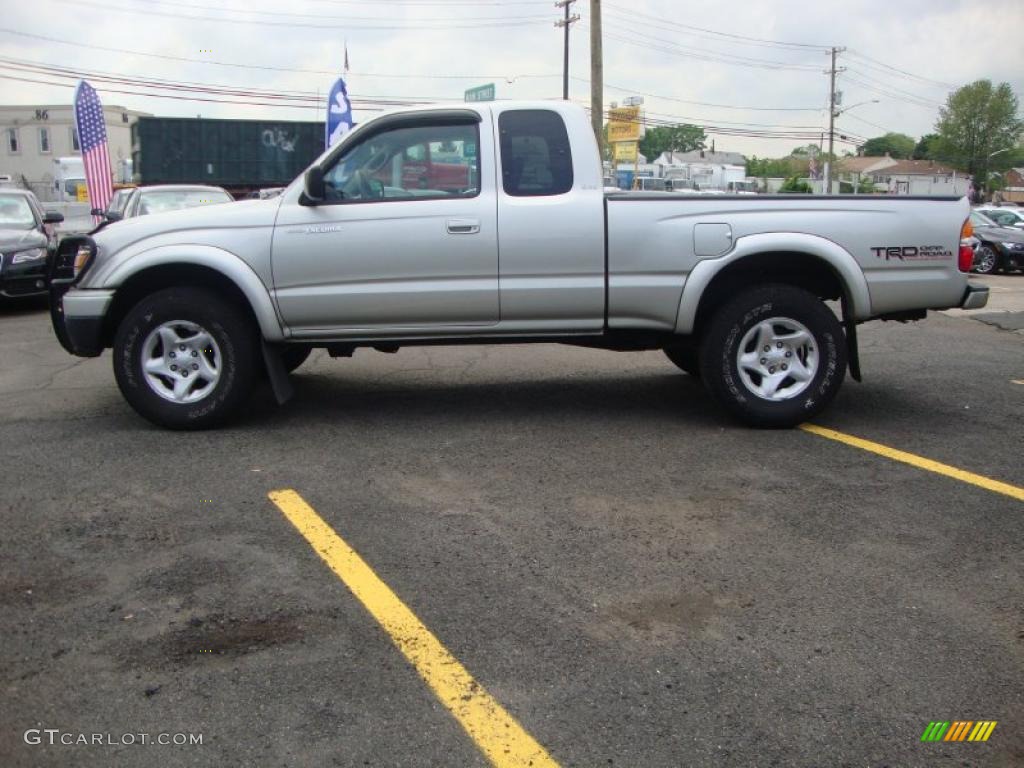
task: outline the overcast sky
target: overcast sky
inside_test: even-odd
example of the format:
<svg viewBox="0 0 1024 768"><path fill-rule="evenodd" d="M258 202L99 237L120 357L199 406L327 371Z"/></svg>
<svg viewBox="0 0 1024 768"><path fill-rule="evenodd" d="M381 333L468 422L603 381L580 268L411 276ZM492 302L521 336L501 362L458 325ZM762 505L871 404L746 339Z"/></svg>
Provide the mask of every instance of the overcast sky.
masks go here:
<svg viewBox="0 0 1024 768"><path fill-rule="evenodd" d="M461 100L465 88L495 81L499 98L553 98L561 95L562 33L552 25L560 13L550 0L274 0L37 0L28 4L5 0L0 33L0 75L67 83L72 79L26 70L23 63L228 87L237 90L262 89L323 96L342 65L346 39L350 58L349 90L353 97ZM818 134L827 127L828 45L846 46L839 58L844 107L853 107L838 120L839 131L865 138L896 130L917 137L930 131L950 88L981 78L1009 82L1018 96L1024 94L1024 0L612 0L604 0L606 104L640 92L650 117L746 130L798 130ZM322 109L201 102L196 97L250 101L268 100L244 95L183 94L186 100L110 92L152 90L91 80L105 102L162 115L322 120ZM571 98L589 106L589 0L579 0L573 8L582 17L571 32ZM70 103L72 88L0 78L0 103ZM780 157L807 140L738 137L710 130L717 149ZM373 113L357 109L357 122Z"/></svg>

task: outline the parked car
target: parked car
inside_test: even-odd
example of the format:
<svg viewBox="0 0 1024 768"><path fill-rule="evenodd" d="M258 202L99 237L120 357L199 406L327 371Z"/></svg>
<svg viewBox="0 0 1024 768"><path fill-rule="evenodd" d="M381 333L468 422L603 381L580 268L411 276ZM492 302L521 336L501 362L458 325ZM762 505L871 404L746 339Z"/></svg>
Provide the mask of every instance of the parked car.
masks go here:
<svg viewBox="0 0 1024 768"><path fill-rule="evenodd" d="M234 198L224 188L201 185L153 185L155 186L129 188L118 190L114 195L105 211L93 210L93 215L103 216L105 224L135 217L214 204L233 202Z"/></svg>
<svg viewBox="0 0 1024 768"><path fill-rule="evenodd" d="M975 251L973 270L981 274L990 274L1000 271L1024 269L1024 232L1012 227L1001 226L978 210L972 210L970 216L974 231L974 236L980 241Z"/></svg>
<svg viewBox="0 0 1024 768"><path fill-rule="evenodd" d="M51 271L51 315L58 340L72 355L95 356L111 348L115 380L130 406L151 422L174 429L209 429L240 413L258 381L267 379L280 403L292 395L288 375L316 347L345 358L359 347L392 352L405 345L560 343L622 351L662 349L673 364L699 376L713 398L742 422L757 427L789 427L809 420L834 399L848 371L860 380L855 326L870 319L920 321L930 309L985 307L989 287L967 281L973 254L960 240L968 235L969 204L963 198L792 198L603 192L598 146L586 112L565 101L498 102L403 109L365 121L322 155L277 198L137 218L61 244ZM405 165L423 168L411 147L442 147L445 162L466 167L469 187L426 190ZM826 303L841 300L841 317Z"/></svg>
<svg viewBox="0 0 1024 768"><path fill-rule="evenodd" d="M990 207L985 206L974 209L1000 226L1024 229L1024 210L1016 207Z"/></svg>
<svg viewBox="0 0 1024 768"><path fill-rule="evenodd" d="M46 255L56 247L56 236L51 227L65 219L60 212L45 212L34 194L26 190L3 188L0 192L0 296L12 298L46 294Z"/></svg>

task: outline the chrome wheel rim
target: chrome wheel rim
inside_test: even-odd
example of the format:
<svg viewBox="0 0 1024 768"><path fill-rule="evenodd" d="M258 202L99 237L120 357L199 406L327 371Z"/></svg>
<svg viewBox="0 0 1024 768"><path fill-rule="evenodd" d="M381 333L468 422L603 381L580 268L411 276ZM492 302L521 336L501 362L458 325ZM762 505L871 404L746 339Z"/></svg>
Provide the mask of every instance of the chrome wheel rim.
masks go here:
<svg viewBox="0 0 1024 768"><path fill-rule="evenodd" d="M141 348L141 366L146 381L151 390L163 399L179 404L188 404L198 402L210 394L216 387L222 372L222 357L218 345L210 333L196 323L182 320L174 320L163 323L152 330L145 339Z"/></svg>
<svg viewBox="0 0 1024 768"><path fill-rule="evenodd" d="M992 249L988 248L983 248L981 251L979 261L976 269L980 272L987 273L993 270L996 260L996 256Z"/></svg>
<svg viewBox="0 0 1024 768"><path fill-rule="evenodd" d="M775 317L763 321L749 329L740 342L737 353L737 366L740 378L747 389L759 398L775 402L788 400L798 396L810 386L818 369L820 357L814 337L803 324L790 318Z"/></svg>

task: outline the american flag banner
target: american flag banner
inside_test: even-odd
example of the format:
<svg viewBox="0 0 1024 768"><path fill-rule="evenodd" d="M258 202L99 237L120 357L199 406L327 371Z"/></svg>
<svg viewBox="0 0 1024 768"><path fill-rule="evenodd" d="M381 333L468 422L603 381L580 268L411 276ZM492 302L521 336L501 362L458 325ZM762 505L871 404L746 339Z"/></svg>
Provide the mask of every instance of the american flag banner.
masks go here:
<svg viewBox="0 0 1024 768"><path fill-rule="evenodd" d="M105 210L113 194L112 177L104 115L97 92L85 81L81 80L75 89L74 108L75 123L79 138L91 208Z"/></svg>

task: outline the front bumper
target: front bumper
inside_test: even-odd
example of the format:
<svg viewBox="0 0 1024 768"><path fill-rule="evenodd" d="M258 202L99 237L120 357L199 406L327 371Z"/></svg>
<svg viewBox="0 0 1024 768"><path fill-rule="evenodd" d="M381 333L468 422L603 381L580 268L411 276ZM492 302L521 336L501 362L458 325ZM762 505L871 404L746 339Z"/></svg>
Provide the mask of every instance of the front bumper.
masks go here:
<svg viewBox="0 0 1024 768"><path fill-rule="evenodd" d="M104 317L113 297L113 291L101 290L69 290L69 286L57 284L50 287L50 310L51 320L56 336L63 347L72 354L83 357L95 357L100 355L104 347L103 340Z"/></svg>
<svg viewBox="0 0 1024 768"><path fill-rule="evenodd" d="M46 295L46 278L47 268L45 259L17 264L9 263L10 256L4 255L0 260L0 296L8 298L16 298Z"/></svg>
<svg viewBox="0 0 1024 768"><path fill-rule="evenodd" d="M967 285L960 307L964 309L980 309L987 305L989 294L989 290L988 286L972 284Z"/></svg>

